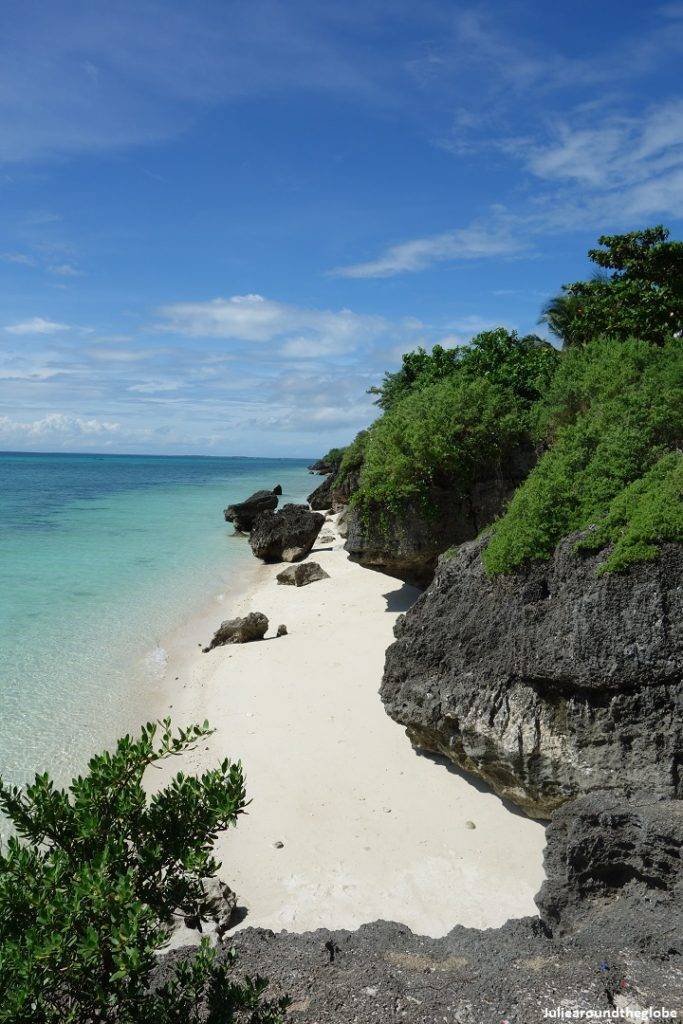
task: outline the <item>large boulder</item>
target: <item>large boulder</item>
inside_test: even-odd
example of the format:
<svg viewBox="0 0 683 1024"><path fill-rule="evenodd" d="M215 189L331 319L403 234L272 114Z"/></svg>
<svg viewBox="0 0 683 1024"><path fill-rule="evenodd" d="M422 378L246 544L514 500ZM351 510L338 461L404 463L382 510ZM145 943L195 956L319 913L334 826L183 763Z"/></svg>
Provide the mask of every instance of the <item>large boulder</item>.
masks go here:
<svg viewBox="0 0 683 1024"><path fill-rule="evenodd" d="M332 507L332 486L334 478L331 474L309 495L307 499L311 509L318 511L326 510Z"/></svg>
<svg viewBox="0 0 683 1024"><path fill-rule="evenodd" d="M224 511L225 520L234 524L236 530L243 533L248 533L252 529L255 518L262 512L276 509L278 504L278 497L276 491L259 490L241 502L230 505Z"/></svg>
<svg viewBox="0 0 683 1024"><path fill-rule="evenodd" d="M544 862L546 878L536 899L541 917L554 936L563 940L578 938L581 943L607 948L613 944L642 949L680 947L683 931L683 873L681 859L683 844L683 801L658 799L647 793L630 794L627 802L612 792L597 792L565 804L554 813L546 831Z"/></svg>
<svg viewBox="0 0 683 1024"><path fill-rule="evenodd" d="M414 745L443 754L461 768L481 776L499 794L515 802L530 815L546 817L565 801L594 790L641 791L670 798L683 796L683 775L678 768L682 733L681 682L683 675L683 547L666 544L659 559L634 565L626 574L596 574L602 556L574 553L578 534L565 539L548 562L539 562L511 576L490 578L480 560L485 538L461 546L452 557L443 556L433 583L395 627L396 642L388 649L381 692L388 714L405 726Z"/></svg>
<svg viewBox="0 0 683 1024"><path fill-rule="evenodd" d="M266 562L297 561L305 557L312 548L324 522L324 516L318 512L313 512L303 505L287 504L277 512L268 511L260 514L255 520L249 540L254 555Z"/></svg>
<svg viewBox="0 0 683 1024"><path fill-rule="evenodd" d="M426 506L417 502L407 503L399 513L382 509L381 515L374 516L351 508L348 517L348 534L345 548L351 560L417 586L426 586L433 578L438 556L452 546L474 538L497 517L536 461L537 454L531 445L520 445L504 463L483 466L477 479L464 491L454 482L432 487Z"/></svg>
<svg viewBox="0 0 683 1024"><path fill-rule="evenodd" d="M205 653L218 646L229 644L239 644L251 642L263 639L268 628L269 623L267 618L262 612L251 612L245 616L223 621L215 633L209 645L203 649Z"/></svg>
<svg viewBox="0 0 683 1024"><path fill-rule="evenodd" d="M329 574L316 562L302 562L289 566L284 570L276 575L276 579L279 584L292 585L299 587L324 579L329 578Z"/></svg>

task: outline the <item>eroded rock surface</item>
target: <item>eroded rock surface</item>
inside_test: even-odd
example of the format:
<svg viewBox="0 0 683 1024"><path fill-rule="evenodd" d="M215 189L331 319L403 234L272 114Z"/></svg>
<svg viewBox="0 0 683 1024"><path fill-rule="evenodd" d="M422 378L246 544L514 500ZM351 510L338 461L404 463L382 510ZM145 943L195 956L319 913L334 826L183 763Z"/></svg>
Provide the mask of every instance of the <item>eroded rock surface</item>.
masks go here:
<svg viewBox="0 0 683 1024"><path fill-rule="evenodd" d="M266 511L257 516L250 535L249 542L255 556L266 562L297 561L305 557L312 548L324 522L324 516L318 512L312 512L305 505L286 504L279 512Z"/></svg>
<svg viewBox="0 0 683 1024"><path fill-rule="evenodd" d="M230 644L239 644L251 642L263 639L268 628L269 623L267 618L262 612L251 612L245 616L223 621L215 633L209 645L203 649L205 653L219 646Z"/></svg>
<svg viewBox="0 0 683 1024"><path fill-rule="evenodd" d="M428 504L430 515L425 514L424 508L416 503L407 505L400 514L384 512L382 521L372 519L351 508L348 515L346 550L352 560L417 586L426 586L433 577L439 555L452 546L460 544L475 537L496 518L536 461L536 451L529 445L520 447L502 464L484 468L478 480L463 494L454 484L431 488Z"/></svg>
<svg viewBox="0 0 683 1024"><path fill-rule="evenodd" d="M247 928L230 938L239 955L236 973L261 974L270 978L270 996L289 994L293 1002L286 1019L306 1024L452 1024L482 1024L505 1021L511 1024L543 1024L545 1009L574 1008L610 1010L626 1001L633 1007L665 1006L683 1012L683 978L676 954L664 949L655 956L612 943L591 947L553 941L537 919L527 918L485 931L457 927L441 939L415 935L404 925L382 921L366 925L353 932L321 930L300 934Z"/></svg>
<svg viewBox="0 0 683 1024"><path fill-rule="evenodd" d="M395 627L396 642L388 649L381 692L388 713L406 728L414 745L443 754L465 770L479 774L500 795L510 799L531 815L546 817L563 802L594 790L641 791L670 798L683 796L680 768L682 714L681 681L683 674L683 549L677 545L664 546L660 559L635 565L625 574L595 574L601 557L574 554L575 536L564 539L551 559L508 577L487 577L480 556L485 539L465 544L450 558L442 558L433 583Z"/></svg>
<svg viewBox="0 0 683 1024"><path fill-rule="evenodd" d="M555 935L561 937L575 936L583 944L601 945L619 938L619 942L632 948L657 950L678 947L683 936L683 801L658 799L647 793L632 794L627 801L613 793L597 792L570 802L555 812L546 830L545 869L547 878L535 900L542 919Z"/></svg>
<svg viewBox="0 0 683 1024"><path fill-rule="evenodd" d="M301 587L323 579L329 578L329 574L316 562L301 562L290 566L281 572L277 574L276 579L279 584L290 585Z"/></svg>
<svg viewBox="0 0 683 1024"><path fill-rule="evenodd" d="M278 491L259 490L243 501L229 506L224 511L225 520L234 524L236 530L243 533L248 533L252 528L256 517L262 512L276 509L278 504Z"/></svg>
<svg viewBox="0 0 683 1024"><path fill-rule="evenodd" d="M323 511L332 508L332 486L334 478L331 474L309 495L307 500L312 510Z"/></svg>

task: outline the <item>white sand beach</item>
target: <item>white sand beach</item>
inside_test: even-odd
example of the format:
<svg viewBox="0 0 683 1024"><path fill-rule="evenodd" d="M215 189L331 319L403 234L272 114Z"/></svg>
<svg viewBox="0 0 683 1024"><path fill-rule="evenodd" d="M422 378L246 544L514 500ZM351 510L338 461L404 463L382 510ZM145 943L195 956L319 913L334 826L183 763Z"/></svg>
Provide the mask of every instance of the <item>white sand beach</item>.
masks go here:
<svg viewBox="0 0 683 1024"><path fill-rule="evenodd" d="M242 925L302 931L323 927L352 928L379 918L403 922L416 932L440 937L457 924L480 928L500 926L507 919L536 913L533 897L542 883L543 826L507 809L499 799L443 765L415 752L402 729L387 716L378 694L385 653L396 618L418 594L398 581L349 562L338 537L333 544L320 543L310 555L331 577L300 588L278 585L275 578L283 566L257 566L249 593L213 609L209 617L192 624L170 654L168 704L175 723L209 719L217 732L182 765L194 772L226 755L243 761L251 804L237 826L221 838L217 851L223 865L221 875L238 894L238 904L247 910ZM199 643L207 643L221 619L255 610L265 612L271 623L265 642L226 646L201 654ZM287 624L288 636L275 639L278 624ZM322 533L335 532L333 523L326 523Z"/></svg>

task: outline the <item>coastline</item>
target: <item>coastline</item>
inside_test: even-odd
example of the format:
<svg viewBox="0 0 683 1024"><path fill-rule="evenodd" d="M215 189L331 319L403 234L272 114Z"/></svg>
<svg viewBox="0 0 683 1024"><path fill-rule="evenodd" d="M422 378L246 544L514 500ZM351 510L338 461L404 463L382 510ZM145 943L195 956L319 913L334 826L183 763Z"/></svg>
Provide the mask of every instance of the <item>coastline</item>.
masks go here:
<svg viewBox="0 0 683 1024"><path fill-rule="evenodd" d="M302 588L278 585L275 578L284 566L255 563L220 600L213 599L178 632L162 641L169 657L159 690L153 695L155 713L171 715L175 724L208 719L216 731L203 746L154 776L157 785L179 769L198 773L226 756L243 761L251 804L236 828L220 838L216 853L223 866L218 874L236 891L243 918L238 925L304 931L320 927L351 928L379 919L399 921L419 933L440 937L457 924L479 928L497 927L509 919L537 913L533 898L543 880L544 826L509 810L496 796L430 758L416 754L401 728L386 715L378 694L386 647L393 641L393 623L418 595L415 589L349 561L331 518L321 533L335 533L334 542L316 545L307 560L319 562L331 577ZM271 623L265 641L201 651L221 620L250 611L264 611ZM288 636L275 639L278 624L287 624Z"/></svg>

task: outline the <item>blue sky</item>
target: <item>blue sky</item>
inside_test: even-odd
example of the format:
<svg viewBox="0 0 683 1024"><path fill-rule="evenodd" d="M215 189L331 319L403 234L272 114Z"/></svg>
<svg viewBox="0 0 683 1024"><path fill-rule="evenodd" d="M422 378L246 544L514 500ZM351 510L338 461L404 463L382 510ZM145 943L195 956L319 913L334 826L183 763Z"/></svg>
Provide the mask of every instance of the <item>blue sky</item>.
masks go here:
<svg viewBox="0 0 683 1024"><path fill-rule="evenodd" d="M680 238L683 215L683 3L493 3L271 0L163 0L5 0L0 11L0 445L4 449L310 456L351 438L376 413L365 391L417 344L462 342L489 325L535 331L541 305L562 283L587 275L586 251L598 235L664 222Z"/></svg>

